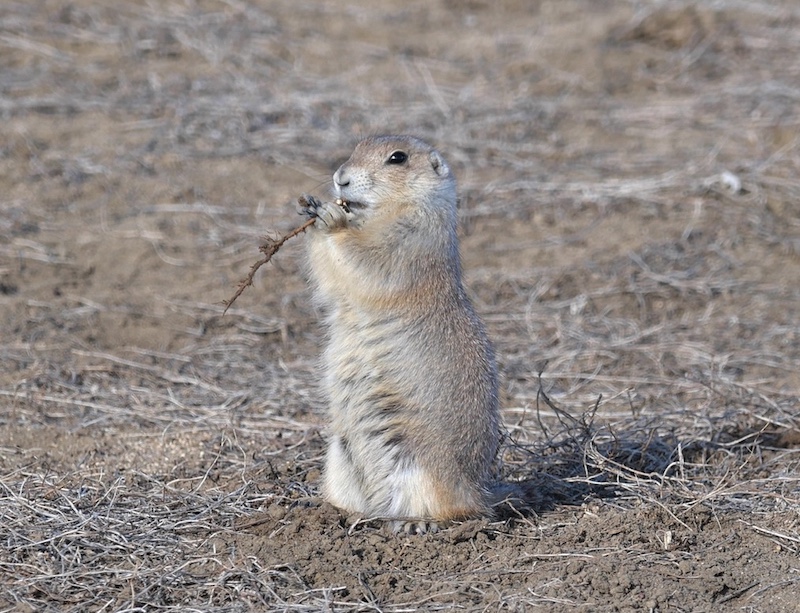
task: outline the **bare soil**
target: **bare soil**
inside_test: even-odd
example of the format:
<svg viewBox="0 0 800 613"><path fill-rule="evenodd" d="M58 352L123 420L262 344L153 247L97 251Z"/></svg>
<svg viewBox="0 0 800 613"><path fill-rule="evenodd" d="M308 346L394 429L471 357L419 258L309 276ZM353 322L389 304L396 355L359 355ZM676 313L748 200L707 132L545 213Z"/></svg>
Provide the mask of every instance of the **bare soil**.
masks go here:
<svg viewBox="0 0 800 613"><path fill-rule="evenodd" d="M800 10L796 2L451 1L164 1L16 0L0 9L0 611L372 611L465 610L792 612L800 609ZM326 419L317 363L321 334L301 271L302 237L290 241L222 318L223 303L259 255L261 236L278 236L299 224L293 202L302 192L324 194L330 176L363 134L413 133L438 145L455 169L460 183L463 256L467 285L496 346L504 381L503 478L528 482L533 494L529 511L461 523L425 536L392 535L379 521L343 515L317 497Z"/></svg>

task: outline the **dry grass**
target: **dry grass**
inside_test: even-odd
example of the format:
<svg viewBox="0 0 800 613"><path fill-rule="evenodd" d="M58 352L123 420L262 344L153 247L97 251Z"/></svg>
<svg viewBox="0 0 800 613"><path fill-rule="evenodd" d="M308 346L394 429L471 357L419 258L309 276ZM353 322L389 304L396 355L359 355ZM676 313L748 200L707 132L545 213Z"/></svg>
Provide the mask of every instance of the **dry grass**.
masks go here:
<svg viewBox="0 0 800 613"><path fill-rule="evenodd" d="M614 4L608 15L581 22L587 3L573 1L533 22L512 2L495 13L410 3L406 10L319 3L116 3L113 9L87 2L6 3L0 11L0 182L0 298L4 307L0 351L0 458L0 611L259 611L492 609L699 610L718 604L788 612L800 585L796 556L800 548L800 263L799 13L792 3ZM460 178L467 281L494 340L506 379L504 478L533 484L535 512L502 521L460 525L445 534L398 545L369 523L349 525L341 552L323 548L341 537L335 513L316 526L299 511L314 496L323 448L324 407L316 389L318 330L298 270L299 248L289 243L251 290L221 320L224 299L255 257L260 235L297 226L288 203L306 189L319 189L358 136L386 128L418 133L442 146ZM730 541L757 551L765 538L771 545L759 574L736 581L689 565L701 557L722 567ZM633 560L643 568L623 591L600 591L599 580ZM662 569L666 576L703 577L697 593L678 585L646 583ZM580 526L596 517L622 527L617 535ZM633 516L653 526L624 536ZM484 33L463 29L474 17Z"/></svg>

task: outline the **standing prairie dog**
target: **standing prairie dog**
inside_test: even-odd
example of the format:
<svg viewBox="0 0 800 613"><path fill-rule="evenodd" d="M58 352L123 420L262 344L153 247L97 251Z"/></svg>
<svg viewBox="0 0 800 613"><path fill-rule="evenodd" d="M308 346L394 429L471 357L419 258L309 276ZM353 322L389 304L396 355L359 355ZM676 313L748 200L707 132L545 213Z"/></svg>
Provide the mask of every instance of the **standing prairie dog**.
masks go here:
<svg viewBox="0 0 800 613"><path fill-rule="evenodd" d="M493 351L484 329L463 288L457 232L456 181L441 154L422 140L408 136L384 136L364 139L332 177L336 202L322 203L313 200L305 213L317 219L308 236L308 265L316 302L324 310L329 340L323 356L325 387L330 403L331 425L324 475L323 496L336 507L372 517L392 518L395 530L419 532L437 528L437 522L481 516L490 512L490 485L499 436L497 375Z"/></svg>

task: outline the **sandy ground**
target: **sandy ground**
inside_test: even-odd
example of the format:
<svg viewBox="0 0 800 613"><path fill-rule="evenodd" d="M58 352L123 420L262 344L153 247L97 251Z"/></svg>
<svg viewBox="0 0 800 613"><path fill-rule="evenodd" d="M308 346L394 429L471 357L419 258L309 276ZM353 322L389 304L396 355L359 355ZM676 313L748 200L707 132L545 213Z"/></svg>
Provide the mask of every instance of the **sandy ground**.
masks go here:
<svg viewBox="0 0 800 613"><path fill-rule="evenodd" d="M117 2L18 0L0 8L0 611L364 611L466 610L790 612L800 607L800 11L796 2L455 1L386 3L302 0ZM531 513L461 523L425 537L392 536L379 522L343 515L317 498L326 419L316 363L322 337L301 271L302 238L287 244L223 318L221 305L257 258L262 235L283 233L298 224L293 202L303 192L324 194L330 175L363 134L413 133L438 145L459 177L465 281L497 348L503 378L504 476L537 486Z"/></svg>

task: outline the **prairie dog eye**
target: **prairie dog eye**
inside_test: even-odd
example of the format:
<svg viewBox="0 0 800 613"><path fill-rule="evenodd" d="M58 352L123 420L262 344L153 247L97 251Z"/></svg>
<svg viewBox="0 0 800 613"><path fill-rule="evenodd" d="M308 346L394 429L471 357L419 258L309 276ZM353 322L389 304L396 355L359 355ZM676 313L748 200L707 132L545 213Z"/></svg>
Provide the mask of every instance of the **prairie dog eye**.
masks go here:
<svg viewBox="0 0 800 613"><path fill-rule="evenodd" d="M408 155L404 151L398 150L390 154L386 162L388 164L403 164L408 160Z"/></svg>

